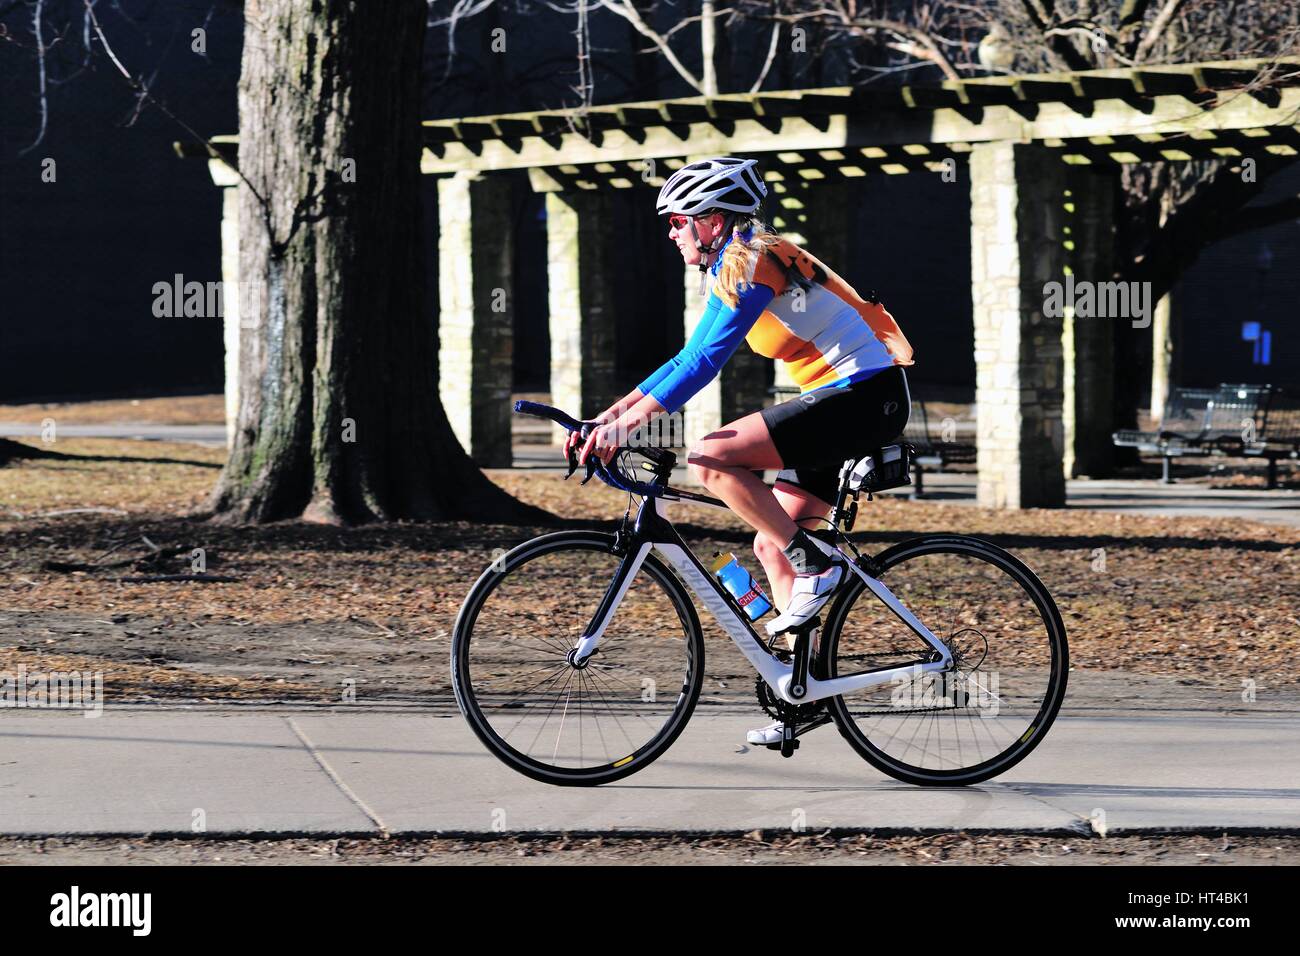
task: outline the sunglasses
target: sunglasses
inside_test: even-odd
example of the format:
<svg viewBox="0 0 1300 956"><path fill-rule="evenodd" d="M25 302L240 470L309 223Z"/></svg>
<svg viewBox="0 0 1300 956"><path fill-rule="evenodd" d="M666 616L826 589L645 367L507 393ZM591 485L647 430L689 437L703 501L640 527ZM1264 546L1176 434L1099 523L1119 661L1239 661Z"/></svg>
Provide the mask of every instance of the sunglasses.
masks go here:
<svg viewBox="0 0 1300 956"><path fill-rule="evenodd" d="M684 229L691 220L690 217L679 215L671 215L668 220L671 228L680 231Z"/></svg>

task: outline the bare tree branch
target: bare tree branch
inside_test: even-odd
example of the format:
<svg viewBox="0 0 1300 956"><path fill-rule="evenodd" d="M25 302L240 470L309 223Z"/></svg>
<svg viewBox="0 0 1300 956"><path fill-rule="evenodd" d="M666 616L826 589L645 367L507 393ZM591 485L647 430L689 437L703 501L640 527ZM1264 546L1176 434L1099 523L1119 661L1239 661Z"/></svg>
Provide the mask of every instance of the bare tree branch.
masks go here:
<svg viewBox="0 0 1300 956"><path fill-rule="evenodd" d="M776 23L773 28L766 59L758 75L750 89L751 93L758 92L766 78L775 60L775 55L777 51L780 33L780 24Z"/></svg>
<svg viewBox="0 0 1300 956"><path fill-rule="evenodd" d="M651 40L673 69L689 84L701 94L705 92L703 80L695 76L680 60L664 38L646 24L633 4L625 0L597 0L602 7L624 18L641 34Z"/></svg>
<svg viewBox="0 0 1300 956"><path fill-rule="evenodd" d="M1133 56L1134 62L1140 62L1146 59L1151 50L1165 32L1184 0L1167 0L1157 15L1151 27L1138 46Z"/></svg>
<svg viewBox="0 0 1300 956"><path fill-rule="evenodd" d="M35 149L43 140L47 129L48 119L47 75L46 70L46 49L42 32L43 0L36 0L33 17L33 28L36 44L38 71L38 92L40 112L40 126L35 140L17 155L23 155Z"/></svg>
<svg viewBox="0 0 1300 956"><path fill-rule="evenodd" d="M1300 219L1300 196L1294 196L1266 206L1254 207L1244 207L1230 220L1224 229L1216 238L1220 239L1261 228Z"/></svg>
<svg viewBox="0 0 1300 956"><path fill-rule="evenodd" d="M202 147L211 159L218 161L233 171L249 189L261 206L269 235L274 235L270 218L270 206L260 191L250 182L237 165L216 149L211 143L149 92L148 88L128 71L111 47L94 12L92 0L83 0L94 33L106 54L131 88L139 94L142 100L147 99Z"/></svg>

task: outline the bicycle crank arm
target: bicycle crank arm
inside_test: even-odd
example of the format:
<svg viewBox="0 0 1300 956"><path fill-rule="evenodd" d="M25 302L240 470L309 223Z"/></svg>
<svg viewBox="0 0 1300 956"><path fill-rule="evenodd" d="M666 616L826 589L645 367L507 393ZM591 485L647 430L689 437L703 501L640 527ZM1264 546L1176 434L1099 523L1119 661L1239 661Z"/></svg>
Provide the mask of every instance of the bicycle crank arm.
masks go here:
<svg viewBox="0 0 1300 956"><path fill-rule="evenodd" d="M783 735L783 740L775 743L765 744L766 749L783 752L783 756L792 756L794 750L798 749L799 745L797 738L810 731L832 722L832 718L827 714L823 714L816 719L802 726L794 727L787 725L791 730L788 738Z"/></svg>

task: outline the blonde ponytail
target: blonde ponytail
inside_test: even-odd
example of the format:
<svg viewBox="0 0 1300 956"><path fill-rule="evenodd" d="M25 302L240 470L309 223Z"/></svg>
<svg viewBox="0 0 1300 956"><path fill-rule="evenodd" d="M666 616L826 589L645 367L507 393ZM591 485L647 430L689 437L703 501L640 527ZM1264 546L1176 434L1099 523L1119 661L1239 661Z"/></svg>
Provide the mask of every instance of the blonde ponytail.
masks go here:
<svg viewBox="0 0 1300 956"><path fill-rule="evenodd" d="M733 227L732 239L723 251L714 291L726 305L733 308L737 305L739 292L750 286L759 257L780 242L780 236L772 231L770 226L756 218L742 216L737 219ZM744 230L752 227L752 233L747 241L741 234Z"/></svg>

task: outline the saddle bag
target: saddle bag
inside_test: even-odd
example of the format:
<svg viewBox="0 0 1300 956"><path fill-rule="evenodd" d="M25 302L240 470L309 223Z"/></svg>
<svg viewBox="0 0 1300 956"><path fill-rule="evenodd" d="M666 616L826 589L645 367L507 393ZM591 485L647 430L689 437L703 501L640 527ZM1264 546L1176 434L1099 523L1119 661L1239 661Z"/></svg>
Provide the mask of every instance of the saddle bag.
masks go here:
<svg viewBox="0 0 1300 956"><path fill-rule="evenodd" d="M908 442L881 446L858 460L853 466L847 478L847 490L854 492L865 491L871 493L912 484L911 470L915 449Z"/></svg>

